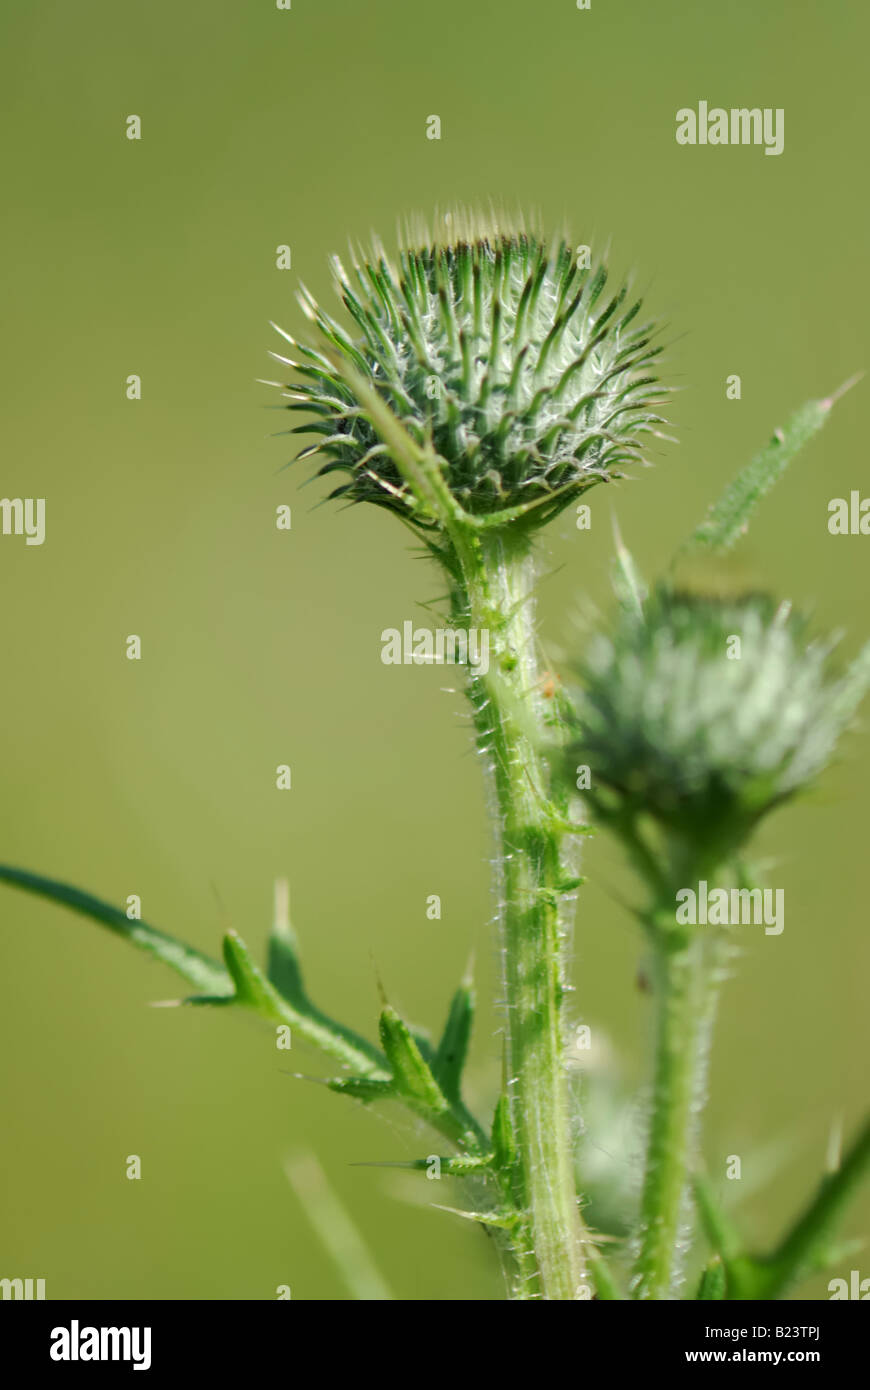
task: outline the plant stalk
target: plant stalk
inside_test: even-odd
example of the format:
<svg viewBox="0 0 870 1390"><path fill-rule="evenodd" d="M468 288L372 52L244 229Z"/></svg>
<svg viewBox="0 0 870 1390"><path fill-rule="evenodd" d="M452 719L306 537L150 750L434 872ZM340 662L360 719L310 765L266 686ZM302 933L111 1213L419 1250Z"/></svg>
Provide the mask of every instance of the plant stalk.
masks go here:
<svg viewBox="0 0 870 1390"><path fill-rule="evenodd" d="M682 1249L688 1236L689 1186L695 1159L698 1118L705 1100L708 1062L717 999L721 943L703 926L687 939L681 934L668 944L660 934L656 962L657 1030L654 1088L641 1212L640 1249L636 1263L634 1297L647 1300L665 1300L675 1297L680 1272Z"/></svg>
<svg viewBox="0 0 870 1390"><path fill-rule="evenodd" d="M527 538L501 533L469 537L458 550L460 582L454 594L454 620L490 634L489 670L471 678L471 695L478 747L489 765L497 835L496 856L506 1032L506 1070L510 1118L517 1159L511 1190L522 1217L515 1231L517 1267L526 1287L514 1290L515 1296L566 1300L589 1295L584 1286L584 1236L575 1187L562 1017L565 923L562 907L570 872L565 860L567 825L551 799L549 770L540 746L549 711L539 669L534 621L534 558Z"/></svg>

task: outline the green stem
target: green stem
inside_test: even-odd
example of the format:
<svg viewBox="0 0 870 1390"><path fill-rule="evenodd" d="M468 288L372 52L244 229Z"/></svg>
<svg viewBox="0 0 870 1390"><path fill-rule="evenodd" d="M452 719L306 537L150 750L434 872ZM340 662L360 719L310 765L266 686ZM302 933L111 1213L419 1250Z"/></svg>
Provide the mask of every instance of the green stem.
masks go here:
<svg viewBox="0 0 870 1390"><path fill-rule="evenodd" d="M517 1262L528 1287L515 1291L520 1298L575 1299L584 1280L583 1233L575 1186L562 1027L563 961L566 927L560 907L570 873L564 859L565 823L550 798L550 773L540 749L540 733L549 713L537 660L533 602L534 564L530 545L522 536L453 534L458 558L453 620L489 634L489 670L471 678L471 693L478 746L490 766L497 830L497 862L505 1012L509 1113L517 1159L509 1186L521 1218L515 1239Z"/></svg>
<svg viewBox="0 0 870 1390"><path fill-rule="evenodd" d="M866 1120L838 1168L823 1178L816 1193L803 1213L775 1251L771 1255L736 1263L728 1296L738 1299L754 1298L776 1300L795 1282L825 1265L826 1248L846 1208L870 1173L870 1120Z"/></svg>
<svg viewBox="0 0 870 1390"><path fill-rule="evenodd" d="M680 1249L687 1231L690 1172L694 1167L697 1121L705 1096L708 1057L717 996L718 946L710 928L700 927L690 939L677 935L670 945L662 943L657 954L657 1034L654 1090L641 1213L641 1240L636 1266L635 1296L640 1299L658 1300L674 1298L680 1270Z"/></svg>

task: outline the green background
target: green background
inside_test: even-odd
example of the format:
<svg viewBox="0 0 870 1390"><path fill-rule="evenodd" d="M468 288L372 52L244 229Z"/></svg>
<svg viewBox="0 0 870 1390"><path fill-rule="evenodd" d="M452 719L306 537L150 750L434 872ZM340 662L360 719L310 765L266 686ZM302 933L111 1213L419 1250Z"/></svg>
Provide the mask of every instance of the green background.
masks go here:
<svg viewBox="0 0 870 1390"><path fill-rule="evenodd" d="M381 665L380 630L418 616L439 585L387 514L313 507L325 487L296 492L307 466L281 473L294 441L268 437L294 420L273 412L270 318L298 332L297 281L329 300L327 254L378 229L390 242L401 214L494 198L610 252L616 271L635 269L651 310L668 320L675 444L657 449L656 470L592 495L592 532L573 530L571 514L548 530L540 620L549 643L567 642L578 592L607 607L612 512L645 571L655 574L733 472L805 398L826 394L866 363L865 59L869 24L857 5L745 0L723 5L662 1L487 0L309 0L127 4L6 6L2 26L6 310L3 342L2 495L46 497L48 536L42 549L0 536L3 627L2 859L78 883L119 904L140 893L145 918L215 954L228 922L263 952L274 876L288 873L312 993L331 1013L372 1034L379 981L407 1015L436 1029L471 950L483 1000L498 992L484 800L458 694L443 694L444 672ZM272 1298L283 1283L300 1299L349 1296L281 1172L287 1154L314 1150L398 1297L486 1299L500 1292L483 1236L431 1207L433 1184L353 1163L429 1153L433 1140L285 1073L329 1074L317 1054L276 1052L271 1032L243 1019L146 1006L177 994L179 981L83 920L5 889L0 893L3 1132L0 1276L45 1277L49 1298ZM816 794L772 821L759 847L787 898L783 936L751 934L722 1004L704 1149L719 1180L729 1153L743 1156L746 1230L769 1242L819 1173L832 1120L856 1124L866 1098L867 1019L866 842L870 740L857 736ZM844 630L849 655L867 630L867 538L828 535L827 502L867 483L865 382L852 393L760 512L752 533L716 578L767 585ZM573 963L575 1017L607 1032L630 1087L647 1077L650 1006L634 984L640 942L619 902L634 886L614 852L600 839L589 845ZM698 103L785 108L785 150L678 147L674 112ZM482 1007L469 1080L479 1106L489 1107L499 1080L498 1013ZM293 531L275 530L277 504L293 505ZM293 791L275 790L274 768L292 764ZM142 636L143 661L125 660L127 634ZM742 375L743 400L725 400L725 377ZM142 401L124 399L128 374L142 375ZM142 1181L124 1178L129 1153L142 1156ZM441 142L424 138L427 115L441 115ZM142 141L124 138L128 114L142 117ZM292 246L292 271L275 268L276 247ZM425 916L430 893L442 895L442 921Z"/></svg>

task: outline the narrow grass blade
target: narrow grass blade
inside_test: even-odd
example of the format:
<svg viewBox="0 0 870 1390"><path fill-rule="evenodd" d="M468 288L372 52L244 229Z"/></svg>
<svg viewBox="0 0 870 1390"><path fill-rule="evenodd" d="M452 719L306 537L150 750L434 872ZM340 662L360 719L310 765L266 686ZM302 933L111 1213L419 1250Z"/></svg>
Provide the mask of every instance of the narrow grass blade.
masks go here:
<svg viewBox="0 0 870 1390"><path fill-rule="evenodd" d="M616 559L613 576L614 589L619 603L622 607L631 611L639 618L643 616L643 604L647 596L648 590L632 556L625 545L615 516L613 522L613 530Z"/></svg>
<svg viewBox="0 0 870 1390"><path fill-rule="evenodd" d="M307 1217L341 1274L354 1299L360 1301L391 1301L393 1296L377 1268L369 1250L357 1228L327 1179L320 1165L312 1154L300 1154L285 1163L285 1173Z"/></svg>

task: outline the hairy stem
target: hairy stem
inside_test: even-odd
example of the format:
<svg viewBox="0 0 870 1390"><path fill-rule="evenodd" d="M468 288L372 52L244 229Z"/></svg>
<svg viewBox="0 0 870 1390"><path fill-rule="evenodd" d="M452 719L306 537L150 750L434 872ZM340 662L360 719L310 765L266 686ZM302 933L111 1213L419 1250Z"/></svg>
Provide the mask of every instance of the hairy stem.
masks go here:
<svg viewBox="0 0 870 1390"><path fill-rule="evenodd" d="M565 926L561 909L569 872L564 860L566 825L550 796L550 775L539 744L549 708L538 665L533 606L534 561L525 538L499 534L467 537L458 551L458 583L454 598L454 620L489 635L489 670L472 677L471 692L478 746L489 765L497 833L496 851L506 1027L507 1090L516 1161L509 1188L520 1217L515 1236L517 1263L526 1287L513 1290L518 1298L575 1299L584 1280L583 1233L575 1188L562 1029L563 967Z"/></svg>
<svg viewBox="0 0 870 1390"><path fill-rule="evenodd" d="M657 1301L674 1297L687 1230L690 1175L694 1165L698 1114L704 1103L709 1052L718 988L718 947L715 938L697 934L688 941L681 938L669 946L663 944L657 954L657 1030L654 1089L641 1212L641 1240L636 1266L635 1297Z"/></svg>

